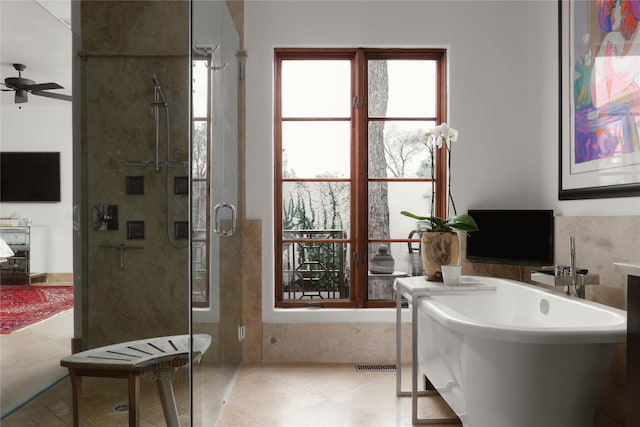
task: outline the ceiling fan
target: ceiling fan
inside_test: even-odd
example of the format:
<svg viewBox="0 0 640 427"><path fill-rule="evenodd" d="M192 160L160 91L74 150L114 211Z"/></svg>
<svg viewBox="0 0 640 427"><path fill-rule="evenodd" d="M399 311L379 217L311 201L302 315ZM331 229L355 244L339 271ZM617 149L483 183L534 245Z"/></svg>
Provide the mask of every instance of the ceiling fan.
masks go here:
<svg viewBox="0 0 640 427"><path fill-rule="evenodd" d="M9 89L1 89L4 91L15 91L15 103L26 103L28 100L27 94L30 93L34 95L69 101L73 100L71 96L57 93L45 92L46 91L56 89L63 89L63 87L56 83L37 83L33 80L22 77L22 71L26 70L26 65L22 64L13 64L13 66L19 73L18 77L11 77L5 78L3 85Z"/></svg>

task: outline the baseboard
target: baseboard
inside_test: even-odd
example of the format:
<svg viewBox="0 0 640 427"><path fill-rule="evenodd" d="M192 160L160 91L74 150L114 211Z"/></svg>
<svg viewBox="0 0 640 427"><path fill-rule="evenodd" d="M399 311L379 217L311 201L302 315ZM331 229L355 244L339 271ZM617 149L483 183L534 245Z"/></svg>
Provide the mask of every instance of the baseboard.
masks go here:
<svg viewBox="0 0 640 427"><path fill-rule="evenodd" d="M47 273L46 275L48 284L49 283L59 283L72 284L73 282L73 273Z"/></svg>

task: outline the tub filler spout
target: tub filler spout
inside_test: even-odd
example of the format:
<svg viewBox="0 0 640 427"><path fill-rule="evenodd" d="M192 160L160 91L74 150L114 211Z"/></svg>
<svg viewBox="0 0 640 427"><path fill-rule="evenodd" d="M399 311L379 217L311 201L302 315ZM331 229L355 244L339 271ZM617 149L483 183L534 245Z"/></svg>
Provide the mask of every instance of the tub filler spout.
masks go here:
<svg viewBox="0 0 640 427"><path fill-rule="evenodd" d="M571 294L571 290L573 290L575 296L581 298L585 298L585 290L584 285L578 285L578 281L577 278L578 274L576 269L575 254L575 239L572 235L570 238L570 269L571 285L567 287L566 293L569 295Z"/></svg>
<svg viewBox="0 0 640 427"><path fill-rule="evenodd" d="M572 235L570 238L569 253L570 260L568 266L560 265L539 268L531 271L531 281L537 284L541 284L550 288L554 288L558 291L562 290L567 295L573 295L579 298L585 299L585 289L587 285L599 285L599 275L591 273L586 269L576 267L576 258L575 239Z"/></svg>

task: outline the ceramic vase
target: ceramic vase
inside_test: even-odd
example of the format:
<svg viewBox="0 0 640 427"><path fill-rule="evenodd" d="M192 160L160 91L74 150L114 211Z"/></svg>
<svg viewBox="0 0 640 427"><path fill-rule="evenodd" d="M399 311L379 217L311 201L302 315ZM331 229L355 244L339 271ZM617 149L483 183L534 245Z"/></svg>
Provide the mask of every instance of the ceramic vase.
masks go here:
<svg viewBox="0 0 640 427"><path fill-rule="evenodd" d="M394 259L389 252L386 245L380 245L377 252L373 257L369 265L369 272L372 274L393 274L395 267L395 263Z"/></svg>
<svg viewBox="0 0 640 427"><path fill-rule="evenodd" d="M427 280L443 282L442 269L442 265L457 264L459 257L459 241L458 234L454 232L423 232L421 238L421 254L424 268Z"/></svg>

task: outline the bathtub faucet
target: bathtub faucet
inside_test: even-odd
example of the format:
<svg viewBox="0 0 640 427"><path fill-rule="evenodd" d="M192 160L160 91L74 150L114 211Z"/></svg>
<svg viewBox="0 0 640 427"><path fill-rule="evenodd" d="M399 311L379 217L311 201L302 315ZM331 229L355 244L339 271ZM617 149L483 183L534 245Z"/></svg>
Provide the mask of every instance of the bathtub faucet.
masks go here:
<svg viewBox="0 0 640 427"><path fill-rule="evenodd" d="M570 244L570 260L569 265L558 265L543 267L531 271L531 281L533 284L542 285L566 294L575 296L584 299L585 297L585 289L587 285L599 285L599 274L590 273L588 269L576 267L576 259L575 240L572 235L569 242Z"/></svg>
<svg viewBox="0 0 640 427"><path fill-rule="evenodd" d="M575 240L574 236L570 236L570 273L571 281L566 290L567 295L571 295L572 288L574 295L580 298L585 298L585 287L584 280L578 281L578 270L576 269L575 254Z"/></svg>

